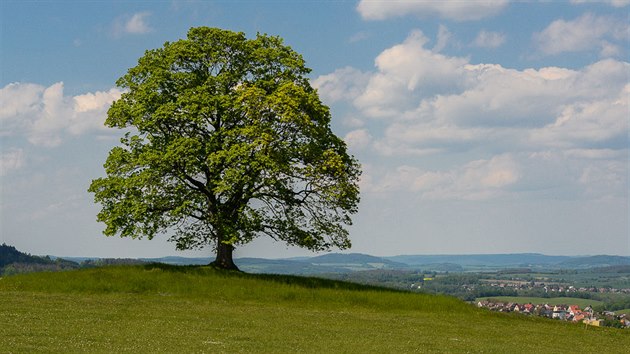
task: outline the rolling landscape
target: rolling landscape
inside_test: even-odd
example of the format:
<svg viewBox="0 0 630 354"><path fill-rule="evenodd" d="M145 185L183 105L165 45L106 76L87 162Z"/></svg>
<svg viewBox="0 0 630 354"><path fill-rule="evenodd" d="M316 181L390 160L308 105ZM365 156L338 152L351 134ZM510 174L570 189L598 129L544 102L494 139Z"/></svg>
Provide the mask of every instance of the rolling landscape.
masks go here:
<svg viewBox="0 0 630 354"><path fill-rule="evenodd" d="M616 352L630 345L630 330L589 327L539 318L497 313L477 308L451 297L407 292L317 278L280 275L261 275L219 271L206 267L150 264L137 266L114 266L50 273L34 273L4 277L0 281L0 349L13 353L32 352L267 352L271 353L310 352L505 352L506 347L515 353L547 352L564 353Z"/></svg>
<svg viewBox="0 0 630 354"><path fill-rule="evenodd" d="M549 343L554 343L553 353L615 352L630 345L630 329L606 328L511 313L499 313L480 308L445 291L427 289L440 281L448 283L481 275L499 281L507 275L514 279L513 266L526 264L551 265L547 275L558 274L559 264L570 264L578 268L563 270L562 274L598 277L605 273L600 266L621 261L616 257L547 257L540 255L506 255L440 256L439 261L459 262L460 267L477 267L477 258L496 259L491 265L504 270L492 272L464 271L456 272L424 271L412 265L391 260L404 257L383 258L358 254L332 254L295 260L236 259L243 272L217 270L202 263L209 260L200 258L120 259L75 258L79 263L51 256L41 257L26 254L3 244L1 250L0 308L0 348L9 348L8 353L37 352L244 352L440 352L504 352L506 347L515 353L549 352ZM603 305L604 301L566 297L489 297L475 299L479 301L491 299L513 302L577 303L582 307ZM611 280L630 288L630 269L620 267ZM424 264L427 256L404 256L406 260L417 259ZM410 287L411 282L426 284L424 288ZM285 274L271 274L273 269L283 270ZM41 264L38 269L26 264Z"/></svg>

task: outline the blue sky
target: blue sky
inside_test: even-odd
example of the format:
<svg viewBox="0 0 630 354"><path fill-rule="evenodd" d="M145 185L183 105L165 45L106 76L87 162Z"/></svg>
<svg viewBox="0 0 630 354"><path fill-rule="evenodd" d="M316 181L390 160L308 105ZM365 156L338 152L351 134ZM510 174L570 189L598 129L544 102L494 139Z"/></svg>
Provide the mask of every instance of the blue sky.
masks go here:
<svg viewBox="0 0 630 354"><path fill-rule="evenodd" d="M103 127L108 106L122 93L114 83L145 51L184 37L189 27L208 26L241 31L252 37L258 32L281 36L289 46L302 54L312 70L311 81L333 113L333 130L347 141L350 151L363 163L362 202L351 229L352 251L377 255L501 253L534 252L565 255L602 254L630 255L628 145L628 125L630 93L630 0L545 2L471 1L380 2L376 1L93 1L6 1L1 2L0 113L0 240L29 253L65 256L144 257L171 255L202 256L212 251L177 252L164 238L149 241L105 237L95 217L99 209L86 189L92 179L103 175L102 165L110 149L117 144L120 132ZM236 257L282 257L305 255L309 252L261 239L237 250Z"/></svg>

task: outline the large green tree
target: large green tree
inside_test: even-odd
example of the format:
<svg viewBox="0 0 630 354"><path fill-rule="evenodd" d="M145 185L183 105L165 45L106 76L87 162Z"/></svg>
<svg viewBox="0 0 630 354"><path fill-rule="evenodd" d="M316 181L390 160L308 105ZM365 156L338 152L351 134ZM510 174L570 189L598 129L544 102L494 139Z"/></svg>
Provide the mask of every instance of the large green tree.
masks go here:
<svg viewBox="0 0 630 354"><path fill-rule="evenodd" d="M345 143L330 130L330 110L323 104L305 76L309 71L302 57L276 37L258 34L255 39L247 39L244 34L213 28L191 28L186 39L164 44L162 48L147 51L116 84L126 91L109 109L105 125L127 130L119 146L111 150L105 164L106 177L93 180L89 190L102 207L97 219L106 224L105 235L138 238L168 235L178 249L192 249L212 245L216 251L215 267L237 269L232 258L234 248L262 235L315 251L351 247L346 226L351 225L351 215L357 212L359 197L358 183L360 168L358 161L347 153Z"/></svg>

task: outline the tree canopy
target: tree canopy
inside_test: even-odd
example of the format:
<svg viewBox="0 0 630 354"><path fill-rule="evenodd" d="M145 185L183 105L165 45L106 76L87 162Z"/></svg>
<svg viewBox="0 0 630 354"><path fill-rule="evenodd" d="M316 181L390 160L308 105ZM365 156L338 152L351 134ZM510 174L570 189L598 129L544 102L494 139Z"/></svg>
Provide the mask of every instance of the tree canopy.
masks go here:
<svg viewBox="0 0 630 354"><path fill-rule="evenodd" d="M345 143L330 129L331 115L306 76L309 72L302 57L277 37L258 34L255 39L247 39L244 34L214 28L200 27L189 30L187 38L166 44L161 48L148 51L116 84L126 91L109 109L105 125L127 130L119 145L111 150L105 164L106 177L93 180L89 190L103 207L96 219L107 224L103 234L137 238L168 235L178 249L192 249L212 245L217 251L216 267L237 269L231 258L234 247L247 243L261 235L315 251L350 247L347 228L358 207L360 166L356 159L347 153Z"/></svg>

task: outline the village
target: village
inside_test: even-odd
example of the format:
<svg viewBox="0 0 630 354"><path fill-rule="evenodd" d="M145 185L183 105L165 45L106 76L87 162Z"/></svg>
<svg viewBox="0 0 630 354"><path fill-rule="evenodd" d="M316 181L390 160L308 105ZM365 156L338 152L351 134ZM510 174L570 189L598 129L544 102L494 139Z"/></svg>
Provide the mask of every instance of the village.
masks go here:
<svg viewBox="0 0 630 354"><path fill-rule="evenodd" d="M481 282L491 287L498 288L511 288L517 290L539 290L544 291L544 293L595 293L630 294L630 288L600 287L596 287L592 286L588 287L578 287L570 285L554 282L531 281L521 280L487 279L482 279Z"/></svg>
<svg viewBox="0 0 630 354"><path fill-rule="evenodd" d="M533 304L531 303L521 304L514 302L506 302L489 300L481 300L476 303L478 307L500 312L512 312L527 315L534 315L558 320L571 322L600 327L602 326L622 328L626 328L630 329L630 316L624 313L618 315L612 311L595 312L590 305L581 310L578 305L563 305Z"/></svg>

